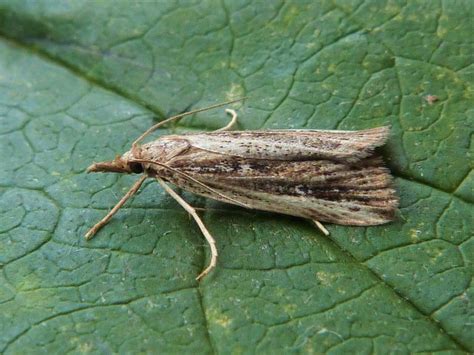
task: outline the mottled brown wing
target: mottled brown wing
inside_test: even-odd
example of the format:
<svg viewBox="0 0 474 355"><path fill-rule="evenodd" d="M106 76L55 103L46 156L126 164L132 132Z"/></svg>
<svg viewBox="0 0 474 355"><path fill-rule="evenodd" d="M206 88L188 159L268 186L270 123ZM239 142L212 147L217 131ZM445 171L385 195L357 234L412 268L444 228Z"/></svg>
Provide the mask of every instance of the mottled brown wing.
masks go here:
<svg viewBox="0 0 474 355"><path fill-rule="evenodd" d="M211 152L247 158L257 159L290 160L325 159L350 162L354 162L371 155L375 148L384 144L389 134L389 127L380 127L371 129L356 131L297 130L247 131L240 131L220 132L184 135L179 137L187 140L193 146Z"/></svg>
<svg viewBox="0 0 474 355"><path fill-rule="evenodd" d="M382 224L393 220L398 201L392 186L391 177L380 157L365 158L353 164L327 160L287 161L236 158L224 155L194 150L170 162L170 166L192 176L194 178L231 198L256 209L270 211L344 225L373 225ZM229 201L180 176L169 173L166 179L178 186L191 192L225 202Z"/></svg>

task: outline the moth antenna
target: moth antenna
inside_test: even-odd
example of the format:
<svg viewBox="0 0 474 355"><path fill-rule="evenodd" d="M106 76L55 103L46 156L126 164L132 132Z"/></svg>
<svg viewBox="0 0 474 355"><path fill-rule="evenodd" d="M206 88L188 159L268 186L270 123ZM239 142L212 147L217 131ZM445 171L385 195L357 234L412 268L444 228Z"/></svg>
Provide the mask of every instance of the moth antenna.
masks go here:
<svg viewBox="0 0 474 355"><path fill-rule="evenodd" d="M242 207L248 208L250 209L251 207L243 203L223 194L216 190L203 183L189 175L183 172L169 166L163 163L153 161L149 160L139 159L128 160L131 162L146 163L153 164L164 167L165 168L187 178L201 186L209 191L218 195L225 199L226 199Z"/></svg>
<svg viewBox="0 0 474 355"><path fill-rule="evenodd" d="M198 225L201 231L205 237L210 247L211 251L211 260L208 266L197 276L196 280L200 281L199 280L206 275L216 266L218 254L215 240L205 226L201 219L197 214L195 209L184 200L160 178L156 177L157 180L167 193L171 195L194 219Z"/></svg>
<svg viewBox="0 0 474 355"><path fill-rule="evenodd" d="M226 113L228 113L232 115L231 121L225 126L221 128L214 131L215 132L220 132L230 130L237 122L238 115L237 114L235 110L231 109L225 109Z"/></svg>
<svg viewBox="0 0 474 355"><path fill-rule="evenodd" d="M92 238L104 225L106 225L116 212L125 204L127 200L135 194L139 189L148 176L142 175L139 180L134 183L130 189L122 198L112 209L108 214L97 223L86 233L85 238L88 240Z"/></svg>
<svg viewBox="0 0 474 355"><path fill-rule="evenodd" d="M139 142L149 134L161 126L171 121L179 119L186 116L205 111L220 107L226 105L240 101L245 100L247 98L245 97L213 105L207 107L194 110L177 115L173 116L162 121L154 125L148 129L141 135L132 143L132 148L136 146Z"/></svg>

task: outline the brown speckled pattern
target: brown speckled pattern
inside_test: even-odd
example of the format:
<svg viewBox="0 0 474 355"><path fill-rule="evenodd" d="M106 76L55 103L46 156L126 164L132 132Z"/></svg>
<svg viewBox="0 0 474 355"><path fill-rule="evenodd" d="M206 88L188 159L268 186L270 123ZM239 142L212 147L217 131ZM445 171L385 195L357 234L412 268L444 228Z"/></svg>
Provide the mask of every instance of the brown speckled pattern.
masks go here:
<svg viewBox="0 0 474 355"><path fill-rule="evenodd" d="M224 132L178 136L170 136L146 144L142 154L143 159L157 160L189 175L225 195L254 208L344 225L374 225L386 223L393 220L398 201L389 171L383 167L382 159L373 152L374 148L384 144L388 134L387 126L361 131L277 131ZM161 167L145 164L149 176L157 175L188 191L224 202L229 202L192 181Z"/></svg>

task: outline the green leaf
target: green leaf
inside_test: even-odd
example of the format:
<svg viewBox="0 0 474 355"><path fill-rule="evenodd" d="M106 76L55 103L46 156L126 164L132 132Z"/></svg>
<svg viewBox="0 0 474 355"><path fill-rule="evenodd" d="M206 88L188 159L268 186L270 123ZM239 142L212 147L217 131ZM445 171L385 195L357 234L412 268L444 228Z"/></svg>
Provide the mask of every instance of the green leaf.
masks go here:
<svg viewBox="0 0 474 355"><path fill-rule="evenodd" d="M357 353L473 352L473 251L471 141L473 125L472 1L262 1L102 2L1 0L0 5L0 353L122 352L201 353L306 352ZM183 194L192 204L205 208L204 221L216 238L220 253L217 269L199 284L194 278L208 262L208 248L198 228L184 211L152 181L90 243L83 240L84 233L113 206L136 178L111 174L86 175L84 170L91 162L109 159L129 148L132 141L158 118L196 107L201 107L243 95L250 97L239 110L240 129L286 128L359 129L391 124L393 133L384 154L395 176L401 202L398 219L392 224L367 228L329 226L331 237L323 237L308 221L275 214L246 210ZM182 121L176 130L215 129L228 122L222 110L213 110ZM427 95L438 97L430 104Z"/></svg>

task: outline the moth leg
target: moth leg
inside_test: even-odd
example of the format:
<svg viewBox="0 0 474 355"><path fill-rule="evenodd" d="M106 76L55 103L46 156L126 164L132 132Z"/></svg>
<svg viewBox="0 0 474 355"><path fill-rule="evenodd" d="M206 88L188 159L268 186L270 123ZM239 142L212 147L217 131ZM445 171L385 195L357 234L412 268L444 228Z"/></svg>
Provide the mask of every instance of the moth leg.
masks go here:
<svg viewBox="0 0 474 355"><path fill-rule="evenodd" d="M88 240L92 238L104 225L106 225L116 212L125 204L127 200L135 194L139 189L148 176L146 175L142 175L139 180L137 180L126 194L122 198L112 209L106 216L97 223L86 233L85 238Z"/></svg>
<svg viewBox="0 0 474 355"><path fill-rule="evenodd" d="M313 220L313 221L318 229L325 235L327 236L329 235L329 231L318 221L317 220Z"/></svg>
<svg viewBox="0 0 474 355"><path fill-rule="evenodd" d="M228 113L232 115L231 121L225 126L221 128L214 131L214 132L218 132L230 130L237 122L238 115L237 114L235 110L231 109L225 109L226 113Z"/></svg>
<svg viewBox="0 0 474 355"><path fill-rule="evenodd" d="M191 206L183 199L160 178L156 178L165 191L171 195L195 220L206 239L210 247L211 251L211 260L207 268L202 271L196 278L198 281L205 276L216 266L218 253L216 246L216 242L207 229L201 219L197 214L195 209Z"/></svg>

